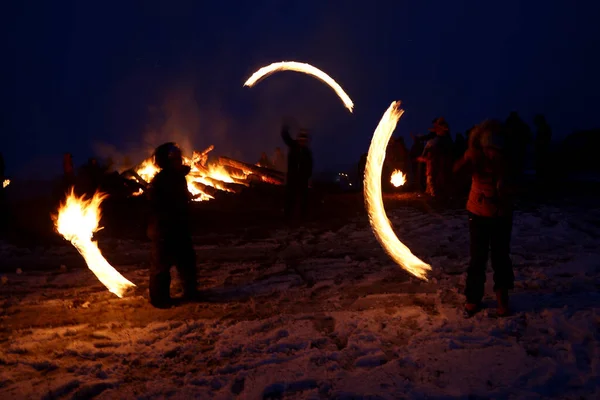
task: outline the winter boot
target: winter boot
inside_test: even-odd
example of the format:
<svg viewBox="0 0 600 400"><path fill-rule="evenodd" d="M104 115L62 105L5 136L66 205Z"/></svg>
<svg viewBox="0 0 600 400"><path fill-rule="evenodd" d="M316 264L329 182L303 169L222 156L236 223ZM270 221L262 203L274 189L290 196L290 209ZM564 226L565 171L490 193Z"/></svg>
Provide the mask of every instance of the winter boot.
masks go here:
<svg viewBox="0 0 600 400"><path fill-rule="evenodd" d="M504 317L510 315L509 301L508 290L504 289L501 289L496 291L497 302L498 306L497 307L497 315L500 317Z"/></svg>
<svg viewBox="0 0 600 400"><path fill-rule="evenodd" d="M465 318L469 318L472 317L481 310L481 304L479 303L470 303L468 302L464 304L463 310Z"/></svg>

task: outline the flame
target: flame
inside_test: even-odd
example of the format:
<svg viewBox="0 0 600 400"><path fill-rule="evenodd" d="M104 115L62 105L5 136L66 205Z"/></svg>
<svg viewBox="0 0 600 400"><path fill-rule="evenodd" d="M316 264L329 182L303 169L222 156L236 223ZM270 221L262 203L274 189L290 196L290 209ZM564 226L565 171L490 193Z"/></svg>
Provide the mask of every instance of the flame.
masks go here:
<svg viewBox="0 0 600 400"><path fill-rule="evenodd" d="M406 178L405 174L401 171L400 170L396 170L392 173L390 181L394 187L398 187L404 185L406 182Z"/></svg>
<svg viewBox="0 0 600 400"><path fill-rule="evenodd" d="M381 174L387 147L390 138L404 110L400 109L400 102L392 102L380 121L374 133L368 153L365 170L364 189L365 205L369 216L369 220L376 238L383 248L393 260L408 272L419 278L427 280L427 271L431 270L431 266L425 263L417 257L398 239L393 230L390 222L386 215L382 198L381 183Z"/></svg>
<svg viewBox="0 0 600 400"><path fill-rule="evenodd" d="M210 178L229 183L234 183L234 181L230 175L224 167L220 165L214 164L209 164L208 167L208 175Z"/></svg>
<svg viewBox="0 0 600 400"><path fill-rule="evenodd" d="M347 109L352 113L354 105L351 99L337 82L324 72L315 67L310 64L290 61L285 61L283 62L277 62L261 68L254 73L252 75L245 83L244 86L252 87L255 84L262 79L276 72L281 71L289 70L304 73L313 76L322 81L331 87L341 99Z"/></svg>
<svg viewBox="0 0 600 400"><path fill-rule="evenodd" d="M121 298L128 288L136 286L126 279L108 263L101 253L96 242L92 240L93 234L99 230L98 226L101 215L100 205L107 195L97 191L90 200L83 197L77 198L72 188L64 203L59 207L58 215L53 217L57 231L66 239L70 241L73 245L84 258L89 268L103 284L107 287L109 291Z"/></svg>
<svg viewBox="0 0 600 400"><path fill-rule="evenodd" d="M148 159L144 160L136 170L136 173L147 182L150 182L153 178L159 171L159 168L154 164L153 157Z"/></svg>
<svg viewBox="0 0 600 400"><path fill-rule="evenodd" d="M12 182L8 179L5 179L3 182L3 186L1 187L5 188Z"/></svg>

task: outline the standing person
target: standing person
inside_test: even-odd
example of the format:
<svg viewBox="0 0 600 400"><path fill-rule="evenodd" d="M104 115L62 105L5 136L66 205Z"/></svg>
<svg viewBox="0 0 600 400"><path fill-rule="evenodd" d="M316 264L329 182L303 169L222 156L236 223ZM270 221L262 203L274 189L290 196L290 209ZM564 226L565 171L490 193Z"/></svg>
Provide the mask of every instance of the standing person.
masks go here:
<svg viewBox="0 0 600 400"><path fill-rule="evenodd" d="M488 254L491 249L491 262L494 273L494 289L498 303L498 316L505 316L509 315L508 291L514 287L514 274L509 254L513 218L512 200L507 190L510 169L504 150L505 132L503 124L496 120L487 120L473 130L469 142L469 147L462 159L456 163L455 170L468 169L472 177L472 182L467 204L469 215L470 249L470 262L468 267L465 291L466 301L464 310L469 317L479 311L484 292Z"/></svg>
<svg viewBox="0 0 600 400"><path fill-rule="evenodd" d="M184 299L191 300L197 298L196 256L191 236L189 204L191 196L187 188L186 176L190 171L190 167L182 164L182 153L179 147L173 142L168 142L158 147L154 154L154 161L157 167L161 169L152 180L147 191L150 205L150 218L148 228L148 235L152 242L152 253L149 290L151 304L158 308L168 308L172 303L170 295L170 269L172 265L176 265L184 290Z"/></svg>
<svg viewBox="0 0 600 400"><path fill-rule="evenodd" d="M290 135L288 125L283 125L281 133L283 140L289 148L288 155L288 162L285 201L285 212L286 218L291 218L294 214L296 206L299 202L301 215L306 218L308 203L308 188L313 169L313 159L312 152L308 145L309 143L309 132L305 129L301 129L296 140L292 139Z"/></svg>
<svg viewBox="0 0 600 400"><path fill-rule="evenodd" d="M448 124L442 116L433 120L433 126L429 129L436 136L429 140L426 145L422 155L420 161L426 164L427 186L426 192L431 196L442 200L446 200L450 191L452 175L453 151L453 143L450 136Z"/></svg>

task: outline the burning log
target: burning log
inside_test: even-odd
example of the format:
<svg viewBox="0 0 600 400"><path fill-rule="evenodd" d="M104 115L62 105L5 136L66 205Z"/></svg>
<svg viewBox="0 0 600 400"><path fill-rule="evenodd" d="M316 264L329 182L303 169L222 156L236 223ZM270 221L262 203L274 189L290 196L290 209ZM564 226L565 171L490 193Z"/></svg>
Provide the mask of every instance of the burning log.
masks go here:
<svg viewBox="0 0 600 400"><path fill-rule="evenodd" d="M192 160L193 163L203 167L205 166L208 160L208 153L214 149L214 145L210 145L210 146L201 152L195 151L193 151Z"/></svg>
<svg viewBox="0 0 600 400"><path fill-rule="evenodd" d="M240 193L243 188L247 186L246 184L240 184L233 182L226 182L207 176L202 176L200 179L206 182L206 185L212 187L216 189L222 190L233 193Z"/></svg>
<svg viewBox="0 0 600 400"><path fill-rule="evenodd" d="M226 157L219 157L219 163L222 165L232 167L240 170L249 175L251 174L259 176L263 181L276 184L283 184L284 180L284 174L279 171L250 164L239 161Z"/></svg>
<svg viewBox="0 0 600 400"><path fill-rule="evenodd" d="M214 199L219 189L209 186L197 181L188 182L188 189L192 195L192 199L195 201L204 201Z"/></svg>
<svg viewBox="0 0 600 400"><path fill-rule="evenodd" d="M125 171L121 174L121 175L126 178L131 177L133 178L133 181L137 183L140 187L140 188L145 189L148 187L149 183L142 178L134 169L130 169Z"/></svg>

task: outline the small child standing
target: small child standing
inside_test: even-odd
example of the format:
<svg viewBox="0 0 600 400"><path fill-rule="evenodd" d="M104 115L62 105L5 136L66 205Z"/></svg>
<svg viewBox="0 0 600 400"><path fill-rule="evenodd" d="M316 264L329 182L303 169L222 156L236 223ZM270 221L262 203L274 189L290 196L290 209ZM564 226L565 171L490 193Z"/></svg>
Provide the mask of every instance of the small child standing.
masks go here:
<svg viewBox="0 0 600 400"><path fill-rule="evenodd" d="M470 262L468 267L465 292L466 300L464 310L468 317L480 311L484 290L488 255L491 250L491 262L494 273L494 289L498 303L497 316L509 316L508 291L514 287L514 272L509 254L513 219L513 206L511 197L507 191L508 163L504 151L504 125L496 120L486 120L475 128L469 138L469 146L462 159L457 162L454 168L455 172L468 168L472 178L471 187L466 207L469 214L470 254Z"/></svg>
<svg viewBox="0 0 600 400"><path fill-rule="evenodd" d="M184 288L184 299L192 300L197 298L196 256L193 246L189 221L189 203L191 199L191 195L187 188L186 176L191 169L184 165L180 148L175 143L169 142L160 146L155 150L154 159L156 165L161 169L152 180L148 192L148 196L150 204L150 219L148 227L148 235L152 242L152 253L149 290L151 304L158 308L168 308L173 304L170 295L170 269L172 265L176 266Z"/></svg>

